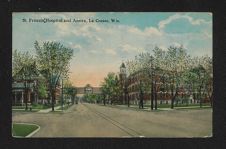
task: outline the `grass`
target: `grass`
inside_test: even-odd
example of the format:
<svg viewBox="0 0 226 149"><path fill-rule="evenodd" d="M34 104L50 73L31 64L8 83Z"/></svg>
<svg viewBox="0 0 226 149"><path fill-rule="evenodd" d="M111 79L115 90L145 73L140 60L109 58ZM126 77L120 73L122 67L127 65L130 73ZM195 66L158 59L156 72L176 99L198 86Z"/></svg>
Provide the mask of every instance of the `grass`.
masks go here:
<svg viewBox="0 0 226 149"><path fill-rule="evenodd" d="M187 106L189 107L175 107L176 110L190 110L194 109L199 110L205 109L212 108L211 106L204 106L200 108L198 105L198 107L196 106L192 106L194 107L190 106L192 107Z"/></svg>
<svg viewBox="0 0 226 149"><path fill-rule="evenodd" d="M180 107L194 107L195 106L199 107L200 106L198 102L197 104L191 104L185 105L187 104L182 104L174 105L175 108ZM171 104L158 104L158 108L171 108ZM203 103L202 106L210 106L210 104L208 103ZM144 107L148 107L149 109L150 105L144 105Z"/></svg>
<svg viewBox="0 0 226 149"><path fill-rule="evenodd" d="M53 106L51 104L47 105L41 104L31 104L33 105L28 105L28 110L29 110L31 106L32 110L36 110L37 111L38 110L51 108ZM25 106L12 106L12 109L24 109L27 107ZM55 107L59 105L60 104L56 104L54 105Z"/></svg>
<svg viewBox="0 0 226 149"><path fill-rule="evenodd" d="M46 109L52 107L50 106L37 104L36 105L28 106L28 110L31 106L32 109ZM12 109L24 109L27 107L25 106L12 106Z"/></svg>
<svg viewBox="0 0 226 149"><path fill-rule="evenodd" d="M13 123L12 130L12 135L16 137L25 137L37 129L38 129L38 126L31 124L27 124Z"/></svg>
<svg viewBox="0 0 226 149"><path fill-rule="evenodd" d="M174 109L177 110L187 110L200 109L200 110L206 108L204 109L208 108L212 108L211 107L209 103L204 103L203 102L202 107L201 109L199 104L200 103L195 103L197 104L187 104L189 105L183 104L179 104L174 106ZM131 104L129 108L126 106L128 105L110 105L106 104L106 106L115 107L120 109L130 109L138 111L150 111L150 107L151 107L150 105L146 104L144 104L144 108L145 109L139 109L138 105ZM158 104L157 108L159 109L155 110L152 110L153 112L166 111L160 108L167 108L171 109L171 105L170 103L168 104ZM143 110L146 109L147 109L148 108L149 110ZM100 105L102 105L101 103Z"/></svg>

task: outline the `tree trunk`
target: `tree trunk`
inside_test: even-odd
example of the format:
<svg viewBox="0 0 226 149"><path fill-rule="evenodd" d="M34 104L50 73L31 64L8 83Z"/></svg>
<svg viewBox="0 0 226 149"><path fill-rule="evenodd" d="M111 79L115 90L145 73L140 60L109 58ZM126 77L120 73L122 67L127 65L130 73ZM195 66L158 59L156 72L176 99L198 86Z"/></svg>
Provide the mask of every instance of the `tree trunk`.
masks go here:
<svg viewBox="0 0 226 149"><path fill-rule="evenodd" d="M74 98L74 96L70 97L72 98L72 104L74 105L75 96Z"/></svg>
<svg viewBox="0 0 226 149"><path fill-rule="evenodd" d="M154 86L155 93L154 94L155 106L155 110L157 110L157 95L156 82L155 84L155 88Z"/></svg>
<svg viewBox="0 0 226 149"><path fill-rule="evenodd" d="M130 99L128 95L127 94L128 106L129 108L130 106Z"/></svg>
<svg viewBox="0 0 226 149"><path fill-rule="evenodd" d="M56 99L55 94L55 89L52 89L52 111L54 111L55 97Z"/></svg>
<svg viewBox="0 0 226 149"><path fill-rule="evenodd" d="M47 104L49 105L50 104L51 94L49 91L47 99Z"/></svg>
<svg viewBox="0 0 226 149"><path fill-rule="evenodd" d="M103 102L104 100L104 107L106 104L106 97L104 96Z"/></svg>
<svg viewBox="0 0 226 149"><path fill-rule="evenodd" d="M155 99L154 97L155 101L155 110L157 110L157 92L155 92Z"/></svg>
<svg viewBox="0 0 226 149"><path fill-rule="evenodd" d="M213 104L213 95L212 97L213 93L214 92L209 93L207 90L207 94L210 101L210 105L212 108Z"/></svg>
<svg viewBox="0 0 226 149"><path fill-rule="evenodd" d="M24 95L25 99L25 110L28 110L28 91L26 87L25 92L25 97Z"/></svg>
<svg viewBox="0 0 226 149"><path fill-rule="evenodd" d="M176 97L178 93L176 89L176 92L174 96L172 97L171 102L171 109L174 109L174 102Z"/></svg>
<svg viewBox="0 0 226 149"><path fill-rule="evenodd" d="M200 85L199 92L199 96L200 108L202 108L202 103L201 90L202 87Z"/></svg>
<svg viewBox="0 0 226 149"><path fill-rule="evenodd" d="M171 109L175 108L174 107L174 98L173 91L173 87L171 87Z"/></svg>
<svg viewBox="0 0 226 149"><path fill-rule="evenodd" d="M140 106L143 110L143 92L141 92L140 95Z"/></svg>
<svg viewBox="0 0 226 149"><path fill-rule="evenodd" d="M211 107L213 107L213 97L211 93L210 100Z"/></svg>
<svg viewBox="0 0 226 149"><path fill-rule="evenodd" d="M151 93L151 110L153 110L153 106L154 96L154 89L153 84L152 82Z"/></svg>
<svg viewBox="0 0 226 149"><path fill-rule="evenodd" d="M24 94L25 100L25 110L28 110L28 95L27 82L25 80L24 85L24 90L25 96Z"/></svg>

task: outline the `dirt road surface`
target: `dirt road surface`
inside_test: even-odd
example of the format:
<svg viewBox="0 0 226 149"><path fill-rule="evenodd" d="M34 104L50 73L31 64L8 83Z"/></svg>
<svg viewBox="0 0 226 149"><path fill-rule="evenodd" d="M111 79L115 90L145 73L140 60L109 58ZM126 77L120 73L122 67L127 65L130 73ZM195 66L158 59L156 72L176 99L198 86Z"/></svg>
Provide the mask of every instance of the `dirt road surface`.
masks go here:
<svg viewBox="0 0 226 149"><path fill-rule="evenodd" d="M108 107L92 104L82 103L84 104L79 103L78 105L74 105L69 109L63 113L52 112L48 113L35 113L13 112L13 122L19 122L36 123L41 127L40 131L36 133L33 137L165 137L198 137L211 136L212 130L212 109L208 108L209 109L185 110L155 111L150 112L142 111L136 111L128 109L123 109Z"/></svg>

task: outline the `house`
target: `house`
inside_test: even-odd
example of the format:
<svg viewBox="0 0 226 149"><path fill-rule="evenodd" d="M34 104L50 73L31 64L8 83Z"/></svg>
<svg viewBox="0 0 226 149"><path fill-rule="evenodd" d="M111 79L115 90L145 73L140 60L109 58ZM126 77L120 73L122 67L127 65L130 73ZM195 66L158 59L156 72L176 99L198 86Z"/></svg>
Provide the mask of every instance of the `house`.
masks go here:
<svg viewBox="0 0 226 149"><path fill-rule="evenodd" d="M35 104L39 103L42 104L46 103L51 102L51 100L47 100L51 97L48 95L47 99L45 99L40 98L39 93L39 85L40 81L44 78L39 77L32 79L13 79L12 88L12 105L15 106L24 106L27 98L27 102L29 106L31 104ZM55 103L57 103L60 101L61 93L61 86L58 82L56 89L56 93L55 91L56 100ZM46 92L49 94L49 92L47 82L46 85Z"/></svg>

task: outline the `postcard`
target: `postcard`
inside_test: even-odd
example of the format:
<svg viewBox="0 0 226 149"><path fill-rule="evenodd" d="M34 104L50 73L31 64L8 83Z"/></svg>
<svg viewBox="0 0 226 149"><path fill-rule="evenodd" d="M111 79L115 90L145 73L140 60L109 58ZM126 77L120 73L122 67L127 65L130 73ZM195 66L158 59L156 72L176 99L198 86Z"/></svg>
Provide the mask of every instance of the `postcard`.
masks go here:
<svg viewBox="0 0 226 149"><path fill-rule="evenodd" d="M212 137L212 131L213 82L212 39L212 13L204 12L13 12L12 17L12 103L12 136L16 138L50 138L63 137L124 138L179 138Z"/></svg>

